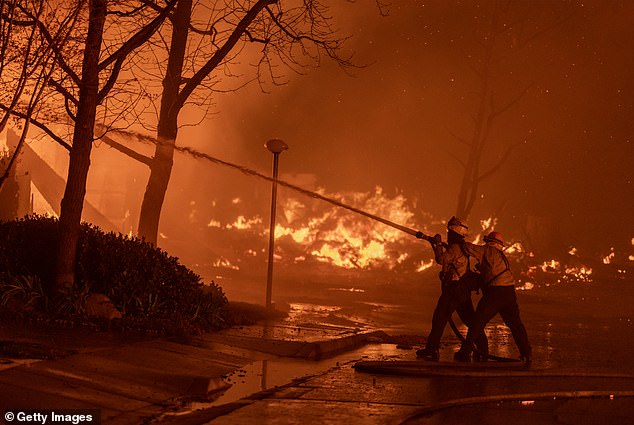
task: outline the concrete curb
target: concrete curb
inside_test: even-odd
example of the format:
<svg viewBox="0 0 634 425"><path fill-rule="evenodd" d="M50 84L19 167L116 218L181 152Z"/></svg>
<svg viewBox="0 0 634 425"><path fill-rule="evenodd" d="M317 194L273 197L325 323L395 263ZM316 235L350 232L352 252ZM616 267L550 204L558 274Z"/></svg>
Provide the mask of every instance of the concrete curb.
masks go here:
<svg viewBox="0 0 634 425"><path fill-rule="evenodd" d="M279 356L284 357L300 358L310 360L317 360L335 355L344 351L354 349L375 339L379 340L386 334L381 331L364 331L355 334L321 340L312 342L272 339L259 337L232 335L215 335L205 339L208 341L219 342L233 346Z"/></svg>

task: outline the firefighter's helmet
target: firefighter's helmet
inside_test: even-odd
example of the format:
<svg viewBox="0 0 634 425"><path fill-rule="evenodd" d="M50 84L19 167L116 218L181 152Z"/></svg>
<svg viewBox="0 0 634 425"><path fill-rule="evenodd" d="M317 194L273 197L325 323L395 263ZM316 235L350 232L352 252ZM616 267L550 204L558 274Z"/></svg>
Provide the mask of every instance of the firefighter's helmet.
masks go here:
<svg viewBox="0 0 634 425"><path fill-rule="evenodd" d="M502 245L500 246L504 246L504 240L503 235L499 232L495 231L491 231L488 235L484 237L484 241L488 243L496 243Z"/></svg>
<svg viewBox="0 0 634 425"><path fill-rule="evenodd" d="M462 236L467 236L468 232L468 226L462 222L462 220L454 216L449 220L447 224L447 228L452 231Z"/></svg>

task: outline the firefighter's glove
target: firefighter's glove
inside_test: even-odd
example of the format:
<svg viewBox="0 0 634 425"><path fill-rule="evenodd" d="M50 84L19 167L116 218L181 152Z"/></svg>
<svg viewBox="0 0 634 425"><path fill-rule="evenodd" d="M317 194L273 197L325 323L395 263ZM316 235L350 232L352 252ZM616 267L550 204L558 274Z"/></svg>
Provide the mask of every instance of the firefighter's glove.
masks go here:
<svg viewBox="0 0 634 425"><path fill-rule="evenodd" d="M440 234L435 234L434 239L434 244L438 245L442 244L442 238Z"/></svg>

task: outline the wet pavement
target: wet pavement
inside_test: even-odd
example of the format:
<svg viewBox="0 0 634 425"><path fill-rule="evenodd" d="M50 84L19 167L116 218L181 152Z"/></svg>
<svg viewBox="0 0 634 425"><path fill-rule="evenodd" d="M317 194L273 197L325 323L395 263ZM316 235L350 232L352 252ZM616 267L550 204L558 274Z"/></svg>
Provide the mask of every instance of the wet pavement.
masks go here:
<svg viewBox="0 0 634 425"><path fill-rule="evenodd" d="M261 390L239 400L219 398L208 405L200 404L191 407L202 409L183 416L163 417L161 423L178 424L250 424L254 423L287 424L325 423L330 424L378 424L417 423L450 424L464 423L464 415L470 415L482 424L582 423L611 424L629 423L623 418L633 418L634 375L607 373L585 373L575 369L534 367L529 370L509 371L489 376L461 376L452 370L446 375L439 374L429 377L358 372L353 366L359 360L414 360L414 352L396 349L393 344L372 344L314 365L313 372L330 365L328 369L301 377L281 386L268 381L267 369L254 368L243 377L251 383L250 390ZM292 372L284 375L290 379ZM284 361L278 367L284 368Z"/></svg>
<svg viewBox="0 0 634 425"><path fill-rule="evenodd" d="M99 408L104 424L254 424L458 424L468 422L486 424L625 424L634 422L634 330L630 309L615 301L612 310L598 310L587 304L577 304L586 311L566 315L561 306L564 299L522 298L520 303L535 355L532 369L477 371L458 367L430 368L431 373L391 374L356 370L353 365L362 360L414 361L416 345L404 350L386 341L384 332L351 316L334 318L332 309L297 304L309 314L291 316L292 320L233 329L206 335L187 344L166 340L126 339L107 334L71 331L39 332L32 329L0 328L0 340L54 346L62 351L48 359L0 359L0 411L18 408ZM517 357L516 348L506 326L495 319L487 329L493 353L507 357ZM459 341L446 330L441 349L441 361L450 362ZM387 332L409 328L397 319L391 321L380 311ZM401 310L390 305L390 312Z"/></svg>

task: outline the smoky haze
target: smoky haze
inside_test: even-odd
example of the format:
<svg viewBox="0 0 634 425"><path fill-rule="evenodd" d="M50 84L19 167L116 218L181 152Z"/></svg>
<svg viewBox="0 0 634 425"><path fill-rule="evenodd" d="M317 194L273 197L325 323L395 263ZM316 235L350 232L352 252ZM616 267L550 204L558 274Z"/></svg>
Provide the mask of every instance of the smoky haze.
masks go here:
<svg viewBox="0 0 634 425"><path fill-rule="evenodd" d="M409 197L421 200L418 206L443 218L454 214L462 169L453 155L464 158L466 151L457 137L471 137L480 81L469 65L477 62L482 51L474 40L482 34L491 18L492 3L405 2L390 5L388 16L380 16L376 9L355 4L332 9L342 33L353 35L347 45L355 54L356 62L365 66L346 74L325 59L320 67L302 76L288 75L288 85L267 88L271 93L263 94L257 84L216 98L218 114L180 140L194 140L201 149L269 173L271 157L261 145L270 137L282 138L291 148L281 156L281 176L303 175L309 182L333 192L346 190L367 191L381 185L388 193L401 190ZM499 103L507 102L526 89L526 93L495 121L482 167L489 168L511 143L516 145L508 161L480 187L480 197L468 221L476 227L478 219L498 215L499 229L517 233L530 215L555 223L566 243L594 252L610 246L628 246L633 235L632 214L632 165L634 158L632 112L633 84L631 78L634 4L627 2L547 2L537 2L533 10L518 10L512 19L526 20L510 31L536 34L525 46L503 38L494 54L493 92Z"/></svg>

